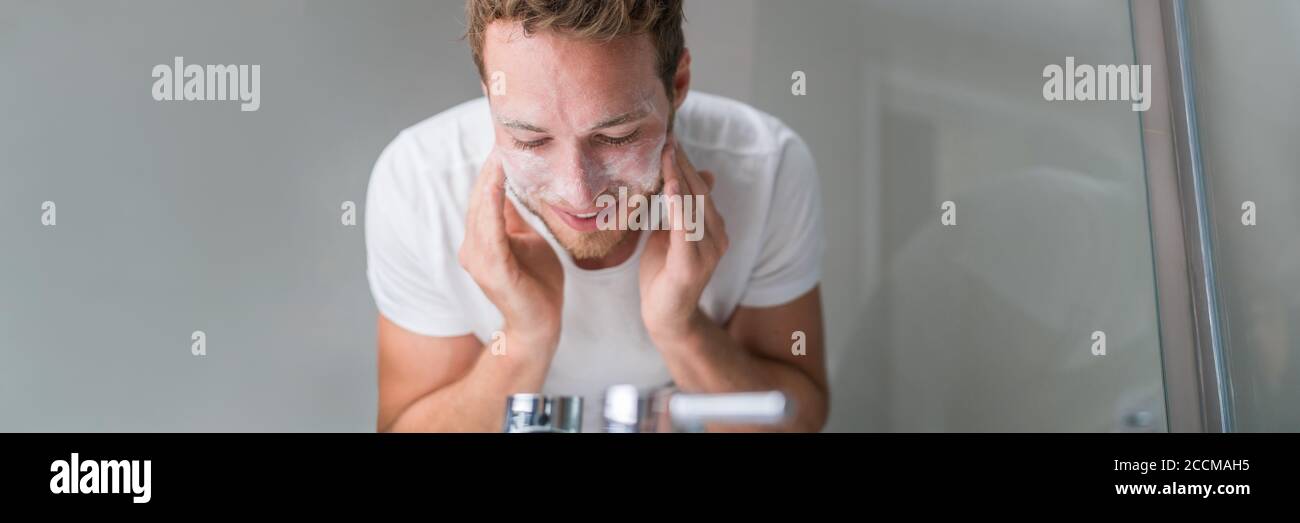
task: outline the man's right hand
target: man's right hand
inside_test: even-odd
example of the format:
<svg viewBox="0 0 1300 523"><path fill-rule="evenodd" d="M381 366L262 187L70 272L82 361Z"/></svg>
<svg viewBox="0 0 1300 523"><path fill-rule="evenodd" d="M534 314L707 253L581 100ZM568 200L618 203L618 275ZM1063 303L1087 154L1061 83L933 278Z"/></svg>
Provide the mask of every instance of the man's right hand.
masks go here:
<svg viewBox="0 0 1300 523"><path fill-rule="evenodd" d="M472 333L450 337L425 336L405 330L381 315L379 319L379 408L377 429L383 431L469 431L488 432L501 430L504 402L509 394L541 391L559 339L563 292L563 269L551 245L525 222L504 195L504 176L496 152L489 156L477 180L468 207L466 233L459 254L460 263L504 316L505 354L494 353L496 340L480 340Z"/></svg>
<svg viewBox="0 0 1300 523"><path fill-rule="evenodd" d="M505 178L498 153L494 150L488 157L480 172L468 206L466 233L459 254L459 261L504 317L507 348L523 347L529 350L547 349L546 359L552 356L559 338L563 299L563 268L549 243L524 220L505 196Z"/></svg>

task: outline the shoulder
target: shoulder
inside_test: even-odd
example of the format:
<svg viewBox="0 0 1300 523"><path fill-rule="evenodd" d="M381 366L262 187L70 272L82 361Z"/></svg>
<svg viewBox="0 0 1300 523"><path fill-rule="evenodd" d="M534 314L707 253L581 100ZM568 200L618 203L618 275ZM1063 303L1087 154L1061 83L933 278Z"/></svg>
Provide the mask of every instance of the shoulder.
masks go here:
<svg viewBox="0 0 1300 523"><path fill-rule="evenodd" d="M804 193L817 191L816 166L809 148L795 131L778 118L742 102L719 96L691 91L677 114L674 132L696 168L713 172L718 181L714 191L720 205L767 207L776 192Z"/></svg>
<svg viewBox="0 0 1300 523"><path fill-rule="evenodd" d="M446 165L455 162L480 163L490 151L492 136L490 109L486 98L480 97L457 105L413 125L402 131L393 143L428 162Z"/></svg>
<svg viewBox="0 0 1300 523"><path fill-rule="evenodd" d="M401 206L426 212L438 207L454 212L466 202L478 170L491 148L492 135L489 108L485 98L478 98L455 106L404 129L384 148L375 164L368 186L368 196L371 204Z"/></svg>
<svg viewBox="0 0 1300 523"><path fill-rule="evenodd" d="M794 144L802 144L797 134L781 120L748 104L729 98L696 91L691 91L678 111L675 132L679 140L688 147L704 151L726 152L732 155L749 156L779 156Z"/></svg>

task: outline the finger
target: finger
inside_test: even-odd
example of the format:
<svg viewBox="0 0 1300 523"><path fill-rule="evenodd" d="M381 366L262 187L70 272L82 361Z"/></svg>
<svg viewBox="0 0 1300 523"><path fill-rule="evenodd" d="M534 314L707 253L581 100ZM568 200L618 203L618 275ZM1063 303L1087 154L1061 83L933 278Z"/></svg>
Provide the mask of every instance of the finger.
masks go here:
<svg viewBox="0 0 1300 523"><path fill-rule="evenodd" d="M683 182L681 192L683 203L687 198L691 200L690 205L683 204L680 215L676 215L682 219L679 230L682 247L681 251L690 258L689 263L696 263L708 244L705 237L688 238L700 234L708 237L708 230L705 226L705 216L711 201L706 196L710 191L710 187L690 162L679 142L673 137L674 157L678 179ZM688 231L687 224L693 224L694 228ZM696 220L697 215L702 219ZM697 234L696 229L701 229Z"/></svg>
<svg viewBox="0 0 1300 523"><path fill-rule="evenodd" d="M669 231L661 230L648 231L650 235L643 250L640 264L643 270L648 267L655 267L661 270L664 266L667 249L667 245L669 241Z"/></svg>
<svg viewBox="0 0 1300 523"><path fill-rule="evenodd" d="M715 180L715 176L711 171L705 170L701 170L697 172L706 185L710 190L714 187Z"/></svg>
<svg viewBox="0 0 1300 523"><path fill-rule="evenodd" d="M727 243L725 229L725 224L712 197L712 192L716 179L714 174L706 169L698 171L700 178L709 189L709 194L700 198L705 204L705 211L698 226L705 227L704 233L716 253L725 251Z"/></svg>
<svg viewBox="0 0 1300 523"><path fill-rule="evenodd" d="M506 233L512 235L525 233L531 230L520 214L514 202L507 198L503 210L505 227Z"/></svg>
<svg viewBox="0 0 1300 523"><path fill-rule="evenodd" d="M504 173L497 155L492 154L480 175L483 179L481 188L483 193L479 205L476 231L481 235L480 239L494 250L493 254L499 254L507 248L505 234L505 220L503 212L504 202Z"/></svg>
<svg viewBox="0 0 1300 523"><path fill-rule="evenodd" d="M722 248L718 235L723 229L722 219L716 208L710 195L695 195L692 199L689 208L684 207L683 212L689 212L689 216L684 216L683 228L685 241L694 247L697 253L701 256L707 257L712 256Z"/></svg>
<svg viewBox="0 0 1300 523"><path fill-rule="evenodd" d="M704 240L709 242L710 246L718 256L724 254L729 245L729 241L726 231L726 224L711 195L708 197L701 197L706 200L705 209L701 222L697 225L704 228Z"/></svg>
<svg viewBox="0 0 1300 523"><path fill-rule="evenodd" d="M697 171L690 162L684 151L674 139L675 158L680 176L684 179L687 186L688 194L707 194L710 188L699 175Z"/></svg>
<svg viewBox="0 0 1300 523"><path fill-rule="evenodd" d="M479 213L479 209L484 198L485 188L488 184L488 176L485 174L489 171L492 164L496 160L494 151L489 153L475 180L474 181L466 211L467 223L472 227L476 226Z"/></svg>
<svg viewBox="0 0 1300 523"><path fill-rule="evenodd" d="M668 258L682 264L682 267L689 267L696 263L700 254L699 242L687 240L688 232L686 228L686 199L692 199L690 212L695 213L694 206L700 202L685 175L679 157L679 144L671 134L665 146L663 165L665 180L665 195L669 204L668 214L669 230L669 248Z"/></svg>
<svg viewBox="0 0 1300 523"><path fill-rule="evenodd" d="M668 194L669 185L681 178L676 164L673 140L671 135L667 140L661 151L660 165L664 183L663 188L664 195Z"/></svg>
<svg viewBox="0 0 1300 523"><path fill-rule="evenodd" d="M519 193L507 190L511 187L508 179L505 180L507 192L503 205L504 225L506 237L531 241L545 241L532 224L525 219L520 210L521 203L523 198ZM515 195L514 199L508 198L511 193Z"/></svg>
<svg viewBox="0 0 1300 523"><path fill-rule="evenodd" d="M694 194L689 180L687 180L682 165L679 160L678 144L674 136L670 134L665 145L664 154L662 161L663 170L665 175L665 185L671 179L677 181L681 190L680 194Z"/></svg>
<svg viewBox="0 0 1300 523"><path fill-rule="evenodd" d="M668 197L670 226L669 235L669 257L680 260L684 263L690 263L698 253L698 247L697 242L688 241L685 219L687 195L683 192L680 179L674 179L664 191Z"/></svg>
<svg viewBox="0 0 1300 523"><path fill-rule="evenodd" d="M665 197L665 214L660 220L670 231L677 227L678 221L674 219L677 210L673 205L670 196L674 194L681 194L680 189L681 179L674 158L673 142L670 135L661 152L661 168L663 179L662 193Z"/></svg>

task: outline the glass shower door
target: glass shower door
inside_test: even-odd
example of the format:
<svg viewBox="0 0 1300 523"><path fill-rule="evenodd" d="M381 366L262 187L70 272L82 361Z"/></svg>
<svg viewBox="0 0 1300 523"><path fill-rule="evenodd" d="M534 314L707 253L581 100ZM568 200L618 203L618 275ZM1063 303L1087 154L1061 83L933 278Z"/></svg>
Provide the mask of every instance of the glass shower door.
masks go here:
<svg viewBox="0 0 1300 523"><path fill-rule="evenodd" d="M868 0L860 2L728 2L726 18L752 23L727 25L734 48L705 48L695 58L696 82L702 89L747 94L744 99L775 114L801 133L818 159L830 242L823 280L832 386L831 431L1161 431L1167 428L1140 117L1129 102L1048 101L1043 97L1044 69L1053 64L1135 64L1129 2L1121 0L1095 2L999 0L964 2L941 0ZM791 71L802 71L808 80L807 96L791 96ZM708 24L712 13L700 8L687 19ZM725 61L725 70L707 65Z"/></svg>

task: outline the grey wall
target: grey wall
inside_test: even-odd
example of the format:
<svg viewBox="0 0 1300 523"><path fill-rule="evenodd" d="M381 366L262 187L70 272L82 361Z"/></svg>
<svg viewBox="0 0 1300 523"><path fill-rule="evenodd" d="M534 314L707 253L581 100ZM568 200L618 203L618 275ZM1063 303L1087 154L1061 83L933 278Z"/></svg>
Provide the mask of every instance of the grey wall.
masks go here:
<svg viewBox="0 0 1300 523"><path fill-rule="evenodd" d="M478 81L463 41L460 1L89 2L0 2L0 287L0 430L372 430L375 406L374 311L365 282L362 228L340 225L340 202L364 203L365 185L375 156L398 130L478 93ZM1137 119L1125 106L1048 104L1039 97L1041 67L1072 54L1099 63L1126 63L1132 59L1125 2L820 2L693 0L687 11L695 87L747 101L789 122L809 142L820 168L829 236L824 289L835 399L829 430L1114 430L1127 412L1150 411L1163 424ZM244 114L232 102L160 103L150 99L150 69L178 55L190 63L261 64L262 107ZM1116 335L1110 360L1088 360L1089 332L1103 328ZM938 204L958 200L963 229L937 230ZM190 334L199 329L208 335L208 356L190 356ZM41 227L40 205L48 199L57 203L57 226ZM791 72L807 73L808 96L790 96Z"/></svg>
<svg viewBox="0 0 1300 523"><path fill-rule="evenodd" d="M362 226L344 227L340 220L342 201L363 205L370 168L382 147L402 128L480 91L460 34L462 9L459 3L410 1L76 2L5 2L0 7L0 115L0 239L0 430L246 430L373 431L375 404L374 309L365 279ZM157 103L150 95L152 67L178 56L197 64L261 64L261 110L241 113L234 102ZM57 226L41 227L39 206L48 199L57 205ZM206 332L208 355L199 359L190 354L191 332Z"/></svg>

